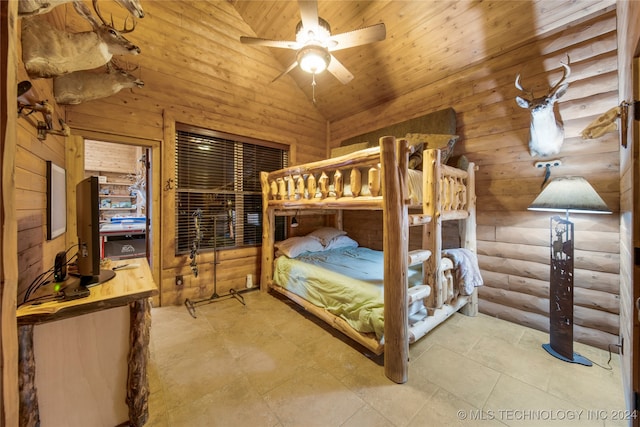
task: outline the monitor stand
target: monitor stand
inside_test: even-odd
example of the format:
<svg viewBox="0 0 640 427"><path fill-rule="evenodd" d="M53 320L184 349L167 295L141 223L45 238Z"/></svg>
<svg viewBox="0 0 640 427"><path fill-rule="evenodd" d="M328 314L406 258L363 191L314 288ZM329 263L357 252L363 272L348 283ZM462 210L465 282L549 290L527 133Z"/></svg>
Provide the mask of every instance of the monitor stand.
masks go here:
<svg viewBox="0 0 640 427"><path fill-rule="evenodd" d="M101 269L100 271L99 280L99 284L105 283L106 282L114 278L116 274L116 272L110 269Z"/></svg>
<svg viewBox="0 0 640 427"><path fill-rule="evenodd" d="M87 287L95 286L106 282L114 278L116 274L114 270L101 269L99 275L95 276L83 276L80 278L81 284Z"/></svg>
<svg viewBox="0 0 640 427"><path fill-rule="evenodd" d="M64 300L71 300L88 297L90 294L90 287L107 282L115 277L116 273L112 270L101 269L99 275L93 276L83 276L66 279L67 285L63 290L64 296Z"/></svg>

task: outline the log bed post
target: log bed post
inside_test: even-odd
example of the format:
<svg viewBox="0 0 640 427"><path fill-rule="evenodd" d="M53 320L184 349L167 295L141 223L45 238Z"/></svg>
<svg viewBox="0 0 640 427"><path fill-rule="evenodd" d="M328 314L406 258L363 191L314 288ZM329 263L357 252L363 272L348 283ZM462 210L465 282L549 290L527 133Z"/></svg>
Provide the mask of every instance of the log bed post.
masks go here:
<svg viewBox="0 0 640 427"><path fill-rule="evenodd" d="M462 225L460 230L462 247L472 250L473 252L477 252L476 237L476 206L475 183L475 171L476 167L474 163L470 163L468 167L467 190L467 210L469 214L468 218L462 222Z"/></svg>
<svg viewBox="0 0 640 427"><path fill-rule="evenodd" d="M460 230L462 246L477 253L476 226L476 205L475 182L475 174L476 166L473 162L468 165L467 192L467 210L470 216L465 220L461 221L461 225ZM468 316L477 316L478 312L478 290L476 287L470 297L469 302L461 309L461 313Z"/></svg>
<svg viewBox="0 0 640 427"><path fill-rule="evenodd" d="M440 266L442 245L441 232L441 222L440 211L441 197L439 189L439 181L441 177L441 155L440 150L434 149L424 151L424 164L429 166L424 167L425 175L423 183L423 213L431 217L431 221L427 226L423 228L423 242L422 247L431 249L432 253L429 259L424 262L423 275L424 283L431 286L431 292L428 298L428 305L429 315L433 315L433 310L442 306L443 300L441 281L439 271Z"/></svg>
<svg viewBox="0 0 640 427"><path fill-rule="evenodd" d="M407 280L408 258L408 210L405 202L405 193L401 175L401 168L406 169L407 149L397 151L405 154L399 157L405 161L396 159L395 137L384 136L380 140L380 162L382 169L382 191L384 203L383 216L384 286L384 336L385 340L384 359L384 365L385 375L391 380L397 383L405 383L408 378L408 357L409 353L408 334Z"/></svg>
<svg viewBox="0 0 640 427"><path fill-rule="evenodd" d="M261 291L268 291L269 287L269 282L273 276L274 247L275 239L275 215L273 209L269 209L270 189L270 185L268 181L268 172L261 172L260 176L262 191L263 216L262 231L262 255L260 287Z"/></svg>

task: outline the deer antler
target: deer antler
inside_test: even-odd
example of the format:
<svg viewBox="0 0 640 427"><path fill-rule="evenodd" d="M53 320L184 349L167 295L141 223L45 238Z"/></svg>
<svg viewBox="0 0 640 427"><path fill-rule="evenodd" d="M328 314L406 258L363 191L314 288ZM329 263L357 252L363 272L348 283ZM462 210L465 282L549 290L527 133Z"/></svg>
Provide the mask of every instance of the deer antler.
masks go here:
<svg viewBox="0 0 640 427"><path fill-rule="evenodd" d="M104 25L109 26L109 25L103 17L101 13L100 12L97 2L97 0L93 0L92 2L94 10L96 13L98 17Z"/></svg>
<svg viewBox="0 0 640 427"><path fill-rule="evenodd" d="M567 62L566 64L561 62L561 66L562 65L564 69L563 71L563 75L559 81L549 90L549 95L552 95L565 81L570 75L571 71L569 64L570 64L570 58L568 54L567 56Z"/></svg>
<svg viewBox="0 0 640 427"><path fill-rule="evenodd" d="M99 10L98 4L98 0L92 0L93 7L98 17L102 22L106 26L116 29L113 21L113 17L111 14L111 22L109 25L102 15ZM124 28L118 31L122 34L130 33L135 29L136 25L135 17L132 17L133 22L133 26L129 29L127 26L128 15L124 22Z"/></svg>
<svg viewBox="0 0 640 427"><path fill-rule="evenodd" d="M131 28L129 30L127 27L127 22L128 18L129 17L125 18L124 24L124 28L118 31L123 34L129 33L135 30L136 24L135 16L134 18L132 15L132 21L133 23Z"/></svg>
<svg viewBox="0 0 640 427"><path fill-rule="evenodd" d="M532 100L534 97L533 92L531 91L526 90L521 86L520 81L520 74L518 74L515 81L515 87L521 91L529 95L529 96Z"/></svg>

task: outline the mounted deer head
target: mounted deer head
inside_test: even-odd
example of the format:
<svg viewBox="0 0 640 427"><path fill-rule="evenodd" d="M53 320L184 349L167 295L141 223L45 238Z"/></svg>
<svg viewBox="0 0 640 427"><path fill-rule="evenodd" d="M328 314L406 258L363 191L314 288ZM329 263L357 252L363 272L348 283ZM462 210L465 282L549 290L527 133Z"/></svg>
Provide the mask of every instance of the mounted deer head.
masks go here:
<svg viewBox="0 0 640 427"><path fill-rule="evenodd" d="M82 0L19 0L18 11L18 15L21 17L30 16L47 13L57 6L63 4L71 2L77 2ZM140 3L138 0L114 0L122 6L136 18L144 18L144 12Z"/></svg>
<svg viewBox="0 0 640 427"><path fill-rule="evenodd" d="M144 87L144 82L112 62L108 62L106 73L98 73L94 71L78 71L53 78L53 86L54 96L58 104L68 105L69 104L78 104L83 102L107 97L115 94L125 88Z"/></svg>
<svg viewBox="0 0 640 427"><path fill-rule="evenodd" d="M97 0L93 0L94 9L102 22L98 22L84 3L80 1L74 3L75 10L92 25L93 31L70 33L57 29L41 16L37 16L22 19L22 56L25 67L30 77L35 78L48 78L76 71L94 69L104 65L111 60L113 55L123 55L127 54L138 55L141 49L126 39L122 34L132 32L135 28L135 19L131 29L126 27L119 31L105 21L100 14L97 4Z"/></svg>
<svg viewBox="0 0 640 427"><path fill-rule="evenodd" d="M564 130L563 125L560 121L556 120L554 109L554 105L559 98L565 93L568 87L566 80L570 74L569 58L567 58L567 63L561 63L564 69L562 77L554 86L550 88L547 94L539 98L535 98L532 92L524 89L520 83L520 75L518 74L515 81L516 88L527 94L527 97L516 96L516 101L519 106L529 110L531 114L530 136L529 147L532 156L540 156L544 157L556 154L559 152L564 140Z"/></svg>

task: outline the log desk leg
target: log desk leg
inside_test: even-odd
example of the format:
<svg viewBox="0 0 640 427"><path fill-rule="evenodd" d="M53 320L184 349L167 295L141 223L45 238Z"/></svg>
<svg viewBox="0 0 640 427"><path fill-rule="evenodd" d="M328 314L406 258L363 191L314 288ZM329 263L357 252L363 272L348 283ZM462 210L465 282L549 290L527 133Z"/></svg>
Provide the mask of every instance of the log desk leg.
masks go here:
<svg viewBox="0 0 640 427"><path fill-rule="evenodd" d="M130 303L130 348L128 358L127 395L126 399L129 410L129 420L132 427L142 427L146 422L148 418L148 404L149 388L147 372L147 368L149 357L149 347L151 316L149 300L143 299Z"/></svg>
<svg viewBox="0 0 640 427"><path fill-rule="evenodd" d="M33 348L33 335L34 325L27 325L19 326L19 397L20 401L19 410L19 425L25 427L40 426L37 392L35 385L35 360Z"/></svg>
<svg viewBox="0 0 640 427"><path fill-rule="evenodd" d="M126 402L129 409L129 426L140 427L144 425L148 418L148 403L149 389L147 371L147 364L149 357L149 344L151 317L149 300L145 298L130 303L130 324L129 339L130 345L128 357L127 392ZM19 421L21 427L38 427L40 423L37 394L35 379L36 370L33 343L34 324L19 326L19 370L20 406Z"/></svg>

